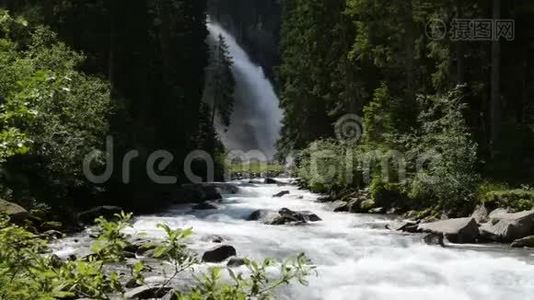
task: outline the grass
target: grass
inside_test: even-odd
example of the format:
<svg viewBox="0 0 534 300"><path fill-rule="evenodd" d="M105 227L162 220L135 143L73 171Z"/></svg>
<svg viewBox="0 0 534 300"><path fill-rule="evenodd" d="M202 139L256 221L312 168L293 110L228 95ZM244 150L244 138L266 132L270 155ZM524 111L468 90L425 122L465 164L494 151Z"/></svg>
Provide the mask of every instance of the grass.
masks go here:
<svg viewBox="0 0 534 300"><path fill-rule="evenodd" d="M262 162L256 162L248 164L243 163L233 164L229 167L232 174L241 173L245 174L256 173L260 173L279 174L285 172L285 166L277 164L266 163Z"/></svg>

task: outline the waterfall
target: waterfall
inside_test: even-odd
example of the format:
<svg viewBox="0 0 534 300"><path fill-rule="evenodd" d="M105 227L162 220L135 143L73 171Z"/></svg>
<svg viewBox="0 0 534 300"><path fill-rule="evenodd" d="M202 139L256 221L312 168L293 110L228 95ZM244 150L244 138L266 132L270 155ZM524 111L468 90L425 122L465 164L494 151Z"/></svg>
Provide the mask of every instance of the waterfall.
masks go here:
<svg viewBox="0 0 534 300"><path fill-rule="evenodd" d="M208 43L213 46L221 34L226 42L233 60L233 72L236 83L234 111L231 124L228 129L218 126L217 130L224 144L228 150L241 150L246 152L252 150L260 150L271 160L276 151L275 145L280 133L282 114L279 104L279 100L271 83L260 66L254 64L243 48L239 46L235 38L218 24L208 22L207 26L209 31Z"/></svg>

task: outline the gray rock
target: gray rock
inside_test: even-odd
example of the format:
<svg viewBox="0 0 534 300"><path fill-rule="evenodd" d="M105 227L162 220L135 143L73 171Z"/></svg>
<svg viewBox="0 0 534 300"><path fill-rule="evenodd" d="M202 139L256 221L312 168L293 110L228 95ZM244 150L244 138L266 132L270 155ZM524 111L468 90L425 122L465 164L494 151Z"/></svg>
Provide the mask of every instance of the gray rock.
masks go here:
<svg viewBox="0 0 534 300"><path fill-rule="evenodd" d="M490 221L491 220L495 220L496 223L500 218L509 214L510 213L508 209L502 208L498 208L489 213L488 217Z"/></svg>
<svg viewBox="0 0 534 300"><path fill-rule="evenodd" d="M344 201L338 200L331 205L334 207L334 212L348 212L350 211L350 207L349 203Z"/></svg>
<svg viewBox="0 0 534 300"><path fill-rule="evenodd" d="M209 235L205 236L200 240L213 243L217 243L219 244L225 241L226 239L224 237L217 235Z"/></svg>
<svg viewBox="0 0 534 300"><path fill-rule="evenodd" d="M382 207L378 207L376 208L371 209L370 208L369 213L374 214L381 214L385 213L385 209Z"/></svg>
<svg viewBox="0 0 534 300"><path fill-rule="evenodd" d="M304 211L299 212L290 210L286 208L283 208L278 212L279 216L274 219L269 225L275 225L298 224L305 224L311 222L321 221L321 218L314 214L310 212Z"/></svg>
<svg viewBox="0 0 534 300"><path fill-rule="evenodd" d="M445 247L443 234L429 233L423 237L423 241L428 245L440 245L441 247Z"/></svg>
<svg viewBox="0 0 534 300"><path fill-rule="evenodd" d="M273 197L278 198L282 197L291 193L288 191L282 191L278 193L273 195Z"/></svg>
<svg viewBox="0 0 534 300"><path fill-rule="evenodd" d="M50 241L51 240L56 240L60 239L64 237L63 233L60 232L56 230L49 230L40 234L40 238L41 237Z"/></svg>
<svg viewBox="0 0 534 300"><path fill-rule="evenodd" d="M144 285L133 289L129 291L128 291L124 294L124 298L129 299L148 299L161 298L165 296L171 289L170 287L163 287L159 286L153 287Z"/></svg>
<svg viewBox="0 0 534 300"><path fill-rule="evenodd" d="M235 194L239 193L239 187L236 185L230 183L220 182L216 182L212 183L203 183L202 185L206 187L215 187L220 194Z"/></svg>
<svg viewBox="0 0 534 300"><path fill-rule="evenodd" d="M334 202L334 199L332 197L328 196L324 196L317 198L317 200L315 201L322 203ZM343 201L342 201L340 202L345 202Z"/></svg>
<svg viewBox="0 0 534 300"><path fill-rule="evenodd" d="M418 229L419 224L418 222L410 221L399 223L387 226L388 229L392 230L405 232L410 233L417 233L422 232Z"/></svg>
<svg viewBox="0 0 534 300"><path fill-rule="evenodd" d="M236 249L232 246L228 245L224 245L215 248L211 250L207 251L203 254L202 259L203 262L214 263L219 263L229 258L229 257L236 256L237 254Z"/></svg>
<svg viewBox="0 0 534 300"><path fill-rule="evenodd" d="M480 232L481 236L492 241L505 242L511 242L534 234L534 210L529 211L525 211L517 213L509 213L499 212L491 217L490 213L491 222L481 225Z"/></svg>
<svg viewBox="0 0 534 300"><path fill-rule="evenodd" d="M521 248L525 247L530 248L534 248L534 234L533 236L529 236L521 239L515 240L511 245L512 247L517 248Z"/></svg>
<svg viewBox="0 0 534 300"><path fill-rule="evenodd" d="M423 232L433 233L438 234L443 234L450 242L457 243L471 243L476 242L478 235L478 225L474 218L458 218L456 219L451 219L438 221L430 223L419 224L418 229Z"/></svg>
<svg viewBox="0 0 534 300"><path fill-rule="evenodd" d="M0 211L10 217L11 220L17 223L22 221L28 218L29 216L29 212L21 206L15 203L10 202L3 200L0 199Z"/></svg>
<svg viewBox="0 0 534 300"><path fill-rule="evenodd" d="M272 211L268 210L256 210L246 219L249 221L260 221L264 223L270 223L276 218L279 216L277 212Z"/></svg>
<svg viewBox="0 0 534 300"><path fill-rule="evenodd" d="M474 218L477 223L482 224L480 223L485 223L489 221L489 214L487 209L484 204L481 204L476 207L471 217Z"/></svg>
<svg viewBox="0 0 534 300"><path fill-rule="evenodd" d="M253 221L260 221L266 224L271 225L301 224L305 224L309 222L315 222L323 220L314 213L306 211L301 211L299 212L290 210L286 208L282 208L280 211L276 212L268 210L258 210L252 213L246 220Z"/></svg>

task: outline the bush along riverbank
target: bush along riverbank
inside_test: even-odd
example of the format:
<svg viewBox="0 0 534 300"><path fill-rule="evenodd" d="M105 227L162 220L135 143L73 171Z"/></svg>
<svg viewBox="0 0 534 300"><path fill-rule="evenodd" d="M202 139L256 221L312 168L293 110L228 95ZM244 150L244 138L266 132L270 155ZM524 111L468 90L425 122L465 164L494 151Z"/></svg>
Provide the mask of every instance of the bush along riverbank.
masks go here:
<svg viewBox="0 0 534 300"><path fill-rule="evenodd" d="M252 261L246 258L230 260L226 267L216 266L210 267L204 275L192 274L192 267L205 263L220 263L235 255L237 250L225 244L204 253L201 259L187 247L187 240L193 233L192 229L173 229L163 224L158 226L164 234L164 238L157 241L150 241L124 234L124 230L131 225L132 214L121 213L108 220L102 217L96 219L95 235L89 253L82 257L71 256L66 260L52 254L44 237L35 235L19 226L12 224L4 214L0 220L0 299L77 299L81 298L102 299L270 299L277 288L295 282L306 285L306 277L314 273L315 268L303 254L279 263L269 259L259 262ZM148 281L148 276L165 275L157 282ZM178 284L178 279L190 278L187 284ZM272 272L273 267L279 269L275 276ZM238 270L232 268L245 266Z"/></svg>
<svg viewBox="0 0 534 300"><path fill-rule="evenodd" d="M478 146L474 143L463 116L465 106L462 102L462 86L444 95L419 97L417 107L420 111L416 125L406 134L397 129L401 125L396 123L398 112L384 104L388 97L387 87L376 92L372 102L364 109L363 128L363 137L359 140L328 139L315 141L298 154L293 172L300 180L300 186L325 195L320 201L335 202L335 210L341 212L399 214L412 221L398 228L414 232L429 232L441 235L453 242L465 243L494 241L503 242L515 242L514 246L529 246L528 242L519 239L528 238L534 233L534 191L527 186L515 188L508 185L491 183L491 177L482 171L484 167L478 156ZM468 231L467 237L459 233ZM382 117L376 117L378 109Z"/></svg>

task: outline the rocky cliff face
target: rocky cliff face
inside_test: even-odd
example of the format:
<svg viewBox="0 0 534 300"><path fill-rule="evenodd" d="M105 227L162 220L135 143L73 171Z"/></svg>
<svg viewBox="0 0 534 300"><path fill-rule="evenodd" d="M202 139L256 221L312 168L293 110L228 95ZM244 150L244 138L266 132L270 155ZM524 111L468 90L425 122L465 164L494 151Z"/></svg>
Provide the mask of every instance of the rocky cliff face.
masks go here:
<svg viewBox="0 0 534 300"><path fill-rule="evenodd" d="M279 42L281 18L281 7L280 0L208 0L208 10L211 20L218 22L235 36L242 47L246 49L249 54L254 61L263 67L267 75L272 78L274 78L273 67L278 64L279 58Z"/></svg>

